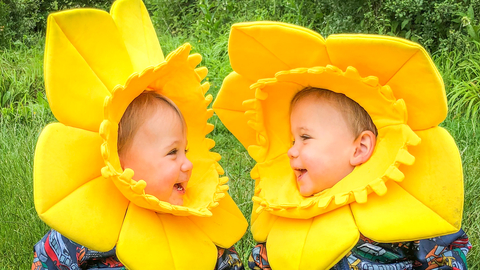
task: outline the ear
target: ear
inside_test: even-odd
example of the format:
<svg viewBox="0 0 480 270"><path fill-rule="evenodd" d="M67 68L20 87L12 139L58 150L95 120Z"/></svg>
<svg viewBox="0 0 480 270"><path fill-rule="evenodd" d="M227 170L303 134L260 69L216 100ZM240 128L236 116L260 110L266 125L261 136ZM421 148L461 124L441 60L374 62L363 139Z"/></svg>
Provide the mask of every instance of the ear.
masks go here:
<svg viewBox="0 0 480 270"><path fill-rule="evenodd" d="M350 163L352 166L356 166L360 165L364 163L369 159L373 152L374 148L376 144L376 136L372 131L366 130L361 133L354 142L355 149L353 154L350 159Z"/></svg>

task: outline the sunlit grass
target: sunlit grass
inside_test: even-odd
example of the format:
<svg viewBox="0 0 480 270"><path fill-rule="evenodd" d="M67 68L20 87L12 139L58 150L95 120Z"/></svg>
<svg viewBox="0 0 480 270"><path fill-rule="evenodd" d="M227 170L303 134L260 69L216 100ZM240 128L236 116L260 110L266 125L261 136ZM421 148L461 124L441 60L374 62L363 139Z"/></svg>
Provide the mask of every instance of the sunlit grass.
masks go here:
<svg viewBox="0 0 480 270"><path fill-rule="evenodd" d="M0 60L5 71L2 75L2 83L4 83L4 74L16 74L17 85L15 89L19 91L22 85L30 87L22 95L28 94L25 99L13 99L11 103L3 106L0 118L0 269L30 269L33 254L32 247L44 234L49 229L37 216L33 203L32 172L34 149L39 132L49 122L54 121L53 117L37 98L28 96L40 90L44 95L43 84L39 85L42 75L43 40L39 40L39 44L33 48L24 48L19 51L4 51ZM449 130L456 141L461 152L465 178L465 204L463 228L467 231L474 246L468 257L470 269L480 268L480 192L480 134L474 123L454 110L452 114L442 125ZM214 151L222 155L221 164L230 180L230 193L244 215L249 221L251 212L254 181L248 175L254 163L243 147L230 133L215 116L209 120L216 128L209 136L217 142ZM208 93L216 96L223 79L231 70L227 53L227 35L211 40L200 40L189 37L179 36L175 37L167 36L160 37L160 42L165 55L188 40L193 45L193 52L202 53L203 59L201 64L209 68L208 81L212 84ZM444 76L449 93L454 92L453 85L467 77L461 65L460 52L451 52L450 55L437 55L435 61ZM243 238L235 246L245 262L254 243L251 233L247 232ZM28 55L33 55L32 59L26 59Z"/></svg>

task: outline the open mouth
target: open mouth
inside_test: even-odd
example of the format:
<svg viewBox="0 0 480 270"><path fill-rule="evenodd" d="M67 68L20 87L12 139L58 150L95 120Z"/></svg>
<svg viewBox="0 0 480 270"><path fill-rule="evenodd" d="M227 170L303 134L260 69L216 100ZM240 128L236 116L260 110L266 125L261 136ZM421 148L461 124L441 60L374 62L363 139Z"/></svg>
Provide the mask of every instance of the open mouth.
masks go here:
<svg viewBox="0 0 480 270"><path fill-rule="evenodd" d="M295 169L297 177L297 181L301 180L301 179L307 172L307 170L305 169Z"/></svg>
<svg viewBox="0 0 480 270"><path fill-rule="evenodd" d="M180 192L184 193L185 191L185 187L181 184L183 183L175 183L174 185L174 189L175 189Z"/></svg>

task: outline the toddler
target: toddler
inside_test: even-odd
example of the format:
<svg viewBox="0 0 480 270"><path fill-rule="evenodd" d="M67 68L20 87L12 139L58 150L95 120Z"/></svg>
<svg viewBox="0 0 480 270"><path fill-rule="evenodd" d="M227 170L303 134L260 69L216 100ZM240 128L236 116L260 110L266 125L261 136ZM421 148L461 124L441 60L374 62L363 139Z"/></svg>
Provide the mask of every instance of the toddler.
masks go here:
<svg viewBox="0 0 480 270"><path fill-rule="evenodd" d="M144 91L127 108L119 124L118 141L117 146L122 169L129 168L135 172L134 178L138 180L143 179L147 184L145 192L155 196L160 200L176 205L183 205L183 199L192 170L193 165L187 157L187 127L184 119L178 107L168 98L151 91ZM35 254L32 269L95 269L99 268L126 269L115 254L115 248L108 252L97 252L75 243L54 230L50 230L34 247ZM215 269L236 270L244 269L234 248L233 247L227 250L219 248L217 264ZM63 256L58 256L59 252Z"/></svg>
<svg viewBox="0 0 480 270"><path fill-rule="evenodd" d="M287 151L291 166L295 174L299 191L302 196L311 196L332 187L353 171L355 167L367 161L373 153L376 142L377 130L372 120L366 111L358 104L344 95L324 89L308 87L297 93L290 102L290 118L291 130L294 140L293 146ZM471 246L465 233L461 230L454 234L424 240L395 243L377 243L361 235L359 241L351 251L332 268L337 270L360 269L467 269L465 256ZM259 243L252 251L249 261L249 268L254 269L270 269L265 243Z"/></svg>

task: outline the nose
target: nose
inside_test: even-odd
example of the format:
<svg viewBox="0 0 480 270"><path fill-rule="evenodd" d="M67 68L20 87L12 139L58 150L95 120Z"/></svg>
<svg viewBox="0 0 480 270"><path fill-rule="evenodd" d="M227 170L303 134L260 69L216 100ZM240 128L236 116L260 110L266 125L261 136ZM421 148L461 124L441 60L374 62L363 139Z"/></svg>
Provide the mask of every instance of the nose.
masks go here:
<svg viewBox="0 0 480 270"><path fill-rule="evenodd" d="M297 158L298 156L298 151L295 146L294 144L288 151L287 154L290 159Z"/></svg>
<svg viewBox="0 0 480 270"><path fill-rule="evenodd" d="M191 161L185 156L185 158L183 164L181 166L181 170L184 172L188 172L192 170L193 169L193 165Z"/></svg>

